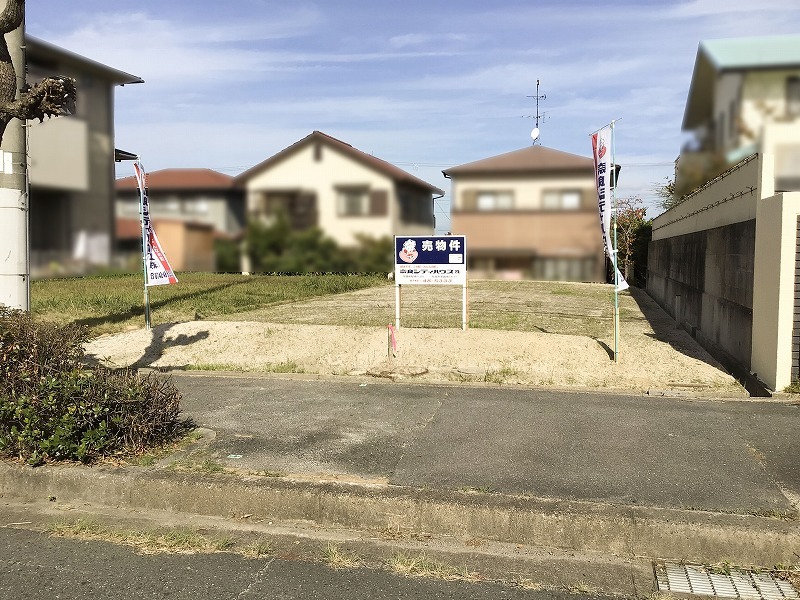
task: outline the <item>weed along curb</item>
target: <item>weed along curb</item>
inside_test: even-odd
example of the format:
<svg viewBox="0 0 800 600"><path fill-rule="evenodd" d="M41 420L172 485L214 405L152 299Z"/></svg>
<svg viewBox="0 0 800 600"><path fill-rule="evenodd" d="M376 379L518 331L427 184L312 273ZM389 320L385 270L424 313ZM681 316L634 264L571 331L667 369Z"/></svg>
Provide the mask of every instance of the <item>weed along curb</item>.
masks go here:
<svg viewBox="0 0 800 600"><path fill-rule="evenodd" d="M629 506L622 506L455 491L448 492L400 487L297 482L273 478L227 474L178 473L134 467L119 468L103 467L51 466L32 468L0 462L0 496L5 504L34 503L56 498L59 503L101 505L141 511L158 510L228 519L247 514L254 520L285 522L304 522L313 526L342 528L367 533L391 530L464 540L474 539L577 552L612 554L624 559L645 558L766 566L794 563L800 550L800 525L798 521L756 516Z"/></svg>

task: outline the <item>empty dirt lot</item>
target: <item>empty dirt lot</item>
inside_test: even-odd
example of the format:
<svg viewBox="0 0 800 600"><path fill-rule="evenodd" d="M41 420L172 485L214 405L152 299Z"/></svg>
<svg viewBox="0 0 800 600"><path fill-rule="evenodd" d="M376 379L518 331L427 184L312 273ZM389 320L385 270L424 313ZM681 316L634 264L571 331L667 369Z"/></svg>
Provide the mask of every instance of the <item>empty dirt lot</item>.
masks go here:
<svg viewBox="0 0 800 600"><path fill-rule="evenodd" d="M87 353L110 365L180 369L226 370L336 375L367 380L372 376L410 379L431 382L484 382L492 384L545 386L728 397L747 397L741 386L640 289L620 294L621 321L618 364L613 361L613 296L608 285L531 282L474 281L469 284L469 329L461 331L461 289L453 287L404 287L402 291L402 328L396 331L393 345L388 325L395 323L395 287L385 286L268 307L256 311L228 316L223 320L198 320L98 337L87 346Z"/></svg>

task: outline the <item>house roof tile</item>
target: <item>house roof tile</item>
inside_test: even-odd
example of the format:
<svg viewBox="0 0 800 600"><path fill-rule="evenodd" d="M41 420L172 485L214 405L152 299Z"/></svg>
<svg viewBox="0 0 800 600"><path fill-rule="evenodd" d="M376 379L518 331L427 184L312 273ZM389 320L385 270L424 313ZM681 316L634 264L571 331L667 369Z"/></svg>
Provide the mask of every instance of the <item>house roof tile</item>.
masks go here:
<svg viewBox="0 0 800 600"><path fill-rule="evenodd" d="M567 171L585 171L590 175L593 170L593 160L589 158L541 146L532 146L453 167L442 172L448 177L471 174L508 174L541 173Z"/></svg>
<svg viewBox="0 0 800 600"><path fill-rule="evenodd" d="M235 178L210 169L165 169L147 173L147 186L149 191L218 190L225 190L235 188ZM116 180L116 191L132 191L137 189L137 183L134 175Z"/></svg>
<svg viewBox="0 0 800 600"><path fill-rule="evenodd" d="M254 175L272 166L308 144L318 140L338 150L347 156L364 165L396 181L414 185L438 194L445 194L442 190L386 161L361 151L349 144L322 132L316 130L304 138L282 150L264 161L245 171L235 178L241 185Z"/></svg>

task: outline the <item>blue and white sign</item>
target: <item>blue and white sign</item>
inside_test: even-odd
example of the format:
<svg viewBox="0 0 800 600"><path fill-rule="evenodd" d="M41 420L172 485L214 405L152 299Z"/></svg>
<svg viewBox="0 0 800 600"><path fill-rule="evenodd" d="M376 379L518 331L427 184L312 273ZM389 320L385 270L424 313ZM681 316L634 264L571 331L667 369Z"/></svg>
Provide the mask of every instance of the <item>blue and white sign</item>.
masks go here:
<svg viewBox="0 0 800 600"><path fill-rule="evenodd" d="M395 282L399 285L466 285L467 264L466 259L466 236L395 236Z"/></svg>

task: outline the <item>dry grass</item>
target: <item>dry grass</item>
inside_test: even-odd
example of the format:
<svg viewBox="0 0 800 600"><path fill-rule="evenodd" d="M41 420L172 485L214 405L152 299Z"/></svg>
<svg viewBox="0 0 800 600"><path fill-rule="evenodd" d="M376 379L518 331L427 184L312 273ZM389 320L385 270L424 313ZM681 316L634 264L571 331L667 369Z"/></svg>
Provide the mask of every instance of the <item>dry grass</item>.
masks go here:
<svg viewBox="0 0 800 600"><path fill-rule="evenodd" d="M209 536L196 530L182 528L159 530L130 530L110 528L91 520L79 519L75 521L62 520L51 524L45 529L51 536L76 539L102 541L132 546L139 554L177 553L182 554L211 553L232 550L233 542L230 537L219 537Z"/></svg>
<svg viewBox="0 0 800 600"><path fill-rule="evenodd" d="M336 569L351 569L360 567L363 563L362 558L357 553L348 551L343 549L338 545L333 543L329 543L323 548L322 555L322 561L330 567Z"/></svg>
<svg viewBox="0 0 800 600"><path fill-rule="evenodd" d="M460 569L432 559L423 553L414 556L400 553L392 556L386 566L393 572L405 576L431 578L447 580L456 580L477 581L481 578L475 573L469 572L467 568Z"/></svg>
<svg viewBox="0 0 800 600"><path fill-rule="evenodd" d="M469 326L474 328L554 333L602 338L613 335L613 298L610 285L582 284L565 282L476 280L468 283ZM385 326L395 320L395 287L385 286L345 296L320 296L299 304L285 304L268 306L241 314L222 317L226 320L241 320L296 324ZM460 328L462 315L462 289L456 286L406 286L402 289L401 312L404 327L423 328ZM638 311L636 301L625 291L620 297L621 319L634 318Z"/></svg>

